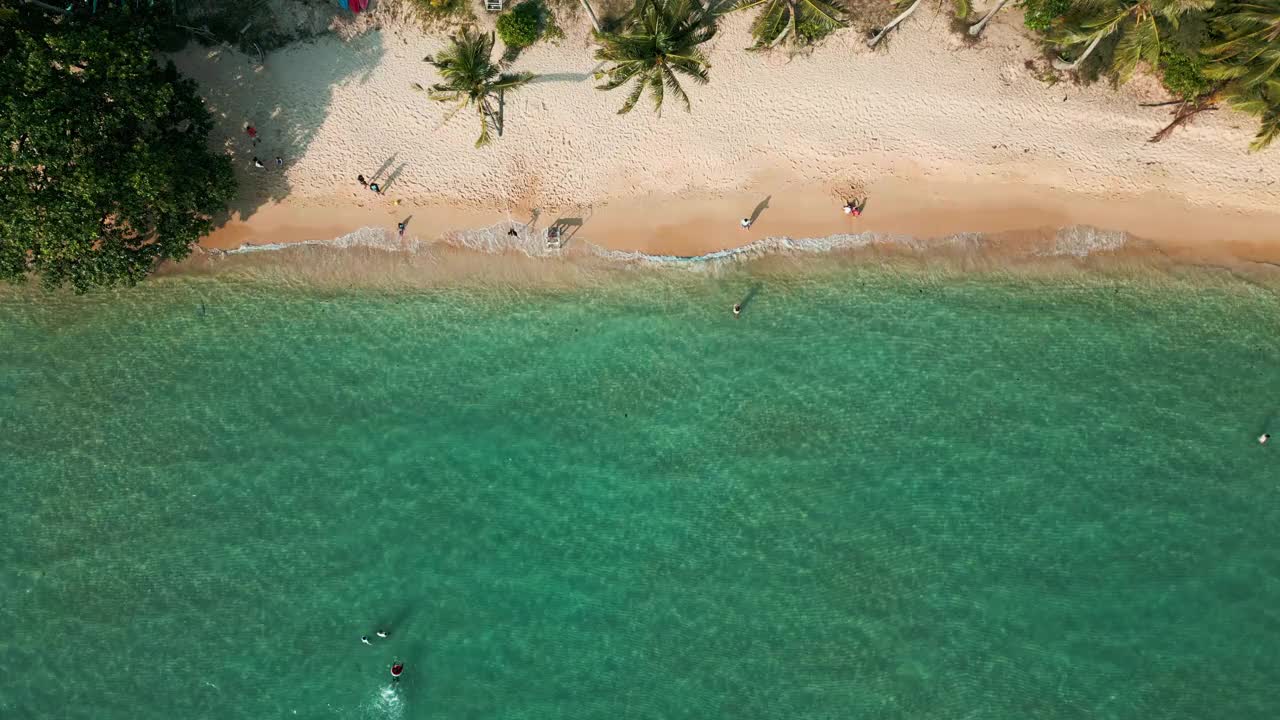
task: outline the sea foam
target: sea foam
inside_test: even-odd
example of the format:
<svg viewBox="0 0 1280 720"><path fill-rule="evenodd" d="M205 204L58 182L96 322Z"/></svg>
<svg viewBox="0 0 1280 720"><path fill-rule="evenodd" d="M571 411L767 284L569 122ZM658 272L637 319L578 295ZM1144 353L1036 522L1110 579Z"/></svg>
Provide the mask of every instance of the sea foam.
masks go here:
<svg viewBox="0 0 1280 720"><path fill-rule="evenodd" d="M835 253L880 245L917 252L936 250L959 250L980 251L990 245L988 234L974 232L963 232L936 238L921 238L909 235L869 232L836 234L819 237L770 236L739 246L691 256L660 254L608 249L568 232L562 247L549 242L549 229L517 225L513 236L511 224L503 223L487 227L447 232L437 240L401 239L385 228L375 226L363 227L337 238L286 243L247 244L235 249L204 251L213 255L231 255L284 250L296 247L319 247L337 249L370 249L391 252L417 253L435 246L450 246L488 254L520 253L535 258L590 256L625 264L698 268L777 255ZM1039 257L1082 257L1123 249L1130 239L1124 232L1077 225L1058 229L1051 239L1035 244L1028 254Z"/></svg>

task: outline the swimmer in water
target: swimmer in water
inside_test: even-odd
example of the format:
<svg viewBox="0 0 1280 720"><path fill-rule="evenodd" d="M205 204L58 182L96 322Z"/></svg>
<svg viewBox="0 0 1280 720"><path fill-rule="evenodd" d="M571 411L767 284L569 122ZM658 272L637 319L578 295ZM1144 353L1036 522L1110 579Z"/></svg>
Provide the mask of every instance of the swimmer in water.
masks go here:
<svg viewBox="0 0 1280 720"><path fill-rule="evenodd" d="M734 304L732 311L735 319L739 317L741 313L742 307L741 309L741 304Z"/></svg>
<svg viewBox="0 0 1280 720"><path fill-rule="evenodd" d="M1259 444L1265 444L1269 441L1270 437L1271 437L1269 433L1263 433L1258 439Z"/></svg>
<svg viewBox="0 0 1280 720"><path fill-rule="evenodd" d="M402 663L397 662L391 666L391 674L394 681L398 682L403 672L404 666Z"/></svg>
<svg viewBox="0 0 1280 720"><path fill-rule="evenodd" d="M376 631L375 635L380 638L385 639L389 636L387 632L388 631L380 630Z"/></svg>
<svg viewBox="0 0 1280 720"><path fill-rule="evenodd" d="M371 645L371 641L367 635L361 637L361 641L362 643L367 645Z"/></svg>

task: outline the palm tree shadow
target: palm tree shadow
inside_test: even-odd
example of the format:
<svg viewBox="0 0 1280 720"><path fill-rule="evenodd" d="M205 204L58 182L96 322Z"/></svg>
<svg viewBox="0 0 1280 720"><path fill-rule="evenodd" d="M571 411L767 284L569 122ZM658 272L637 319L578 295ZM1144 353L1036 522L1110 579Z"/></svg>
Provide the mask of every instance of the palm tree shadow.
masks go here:
<svg viewBox="0 0 1280 720"><path fill-rule="evenodd" d="M501 137L503 133L504 122L505 118L505 91L498 91L498 110L494 118L496 127L495 128L498 136Z"/></svg>
<svg viewBox="0 0 1280 720"><path fill-rule="evenodd" d="M599 62L590 70L584 73L557 73L541 74L535 77L531 82L536 83L563 82L581 82L593 79L595 76L606 64L605 62Z"/></svg>
<svg viewBox="0 0 1280 720"><path fill-rule="evenodd" d="M308 56L295 65L307 68L307 73L290 72L283 62L276 67L270 54L260 66L256 59L223 47L207 47L191 44L171 58L184 76L203 78L198 90L215 121L208 140L214 150L231 156L239 192L225 212L214 218L216 228L233 219L246 220L265 204L282 201L293 191L287 175L275 167L274 158L282 157L288 167L304 155L328 114L333 87L372 73L385 54L381 33L368 33L346 42L331 34L306 44L290 45L288 52ZM257 141L249 139L244 128L251 123L257 130ZM267 168L257 169L251 161L256 155ZM360 171L352 167L352 177Z"/></svg>
<svg viewBox="0 0 1280 720"><path fill-rule="evenodd" d="M754 225L756 221L763 212L763 211L769 207L769 202L772 196L768 196L755 207L749 219L750 223Z"/></svg>

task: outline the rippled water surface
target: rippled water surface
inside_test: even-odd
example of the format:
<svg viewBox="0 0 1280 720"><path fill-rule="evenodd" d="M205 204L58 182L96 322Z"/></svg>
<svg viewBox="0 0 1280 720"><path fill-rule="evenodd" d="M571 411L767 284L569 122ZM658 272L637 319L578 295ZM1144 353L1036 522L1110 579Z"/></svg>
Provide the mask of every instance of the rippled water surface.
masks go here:
<svg viewBox="0 0 1280 720"><path fill-rule="evenodd" d="M1247 285L996 278L936 279L853 270L781 277L735 270L712 278L643 273L609 286L568 290L332 291L206 279L162 278L136 290L78 298L0 290L0 628L0 716L7 718L952 718L1280 718L1280 521L1278 448L1255 442L1280 404L1278 303L1272 291ZM405 679L392 685L387 667L405 661ZM727 308L749 295L740 320ZM392 636L362 644L379 627Z"/></svg>

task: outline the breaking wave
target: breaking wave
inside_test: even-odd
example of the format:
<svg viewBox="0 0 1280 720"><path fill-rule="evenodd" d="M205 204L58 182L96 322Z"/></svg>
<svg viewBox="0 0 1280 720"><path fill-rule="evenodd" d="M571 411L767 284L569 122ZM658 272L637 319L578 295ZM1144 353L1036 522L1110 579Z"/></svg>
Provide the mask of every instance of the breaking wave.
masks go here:
<svg viewBox="0 0 1280 720"><path fill-rule="evenodd" d="M228 250L204 250L211 255L233 255L284 250L299 247L321 247L335 249L369 249L397 253L416 253L435 247L452 247L490 254L520 253L535 258L590 256L627 264L639 263L656 266L677 266L694 268L779 255L832 253L881 246L921 252L931 250L982 250L990 245L990 236L984 233L958 233L940 238L924 239L907 235L869 232L836 234L823 237L794 238L785 236L771 236L740 246L692 256L666 255L608 249L576 237L576 228L541 228L503 223L488 227L448 232L437 240L401 239L384 227L364 227L334 239L250 245ZM1130 240L1128 233L1079 225L1062 228L1032 244L1028 251L1031 256L1083 258L1096 253L1114 252L1124 248Z"/></svg>

